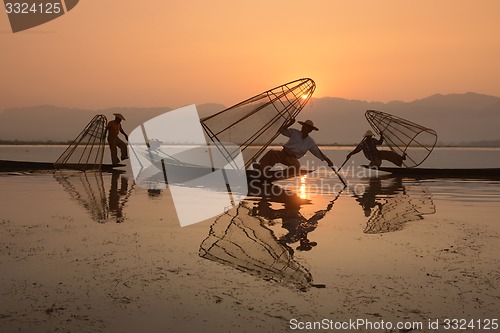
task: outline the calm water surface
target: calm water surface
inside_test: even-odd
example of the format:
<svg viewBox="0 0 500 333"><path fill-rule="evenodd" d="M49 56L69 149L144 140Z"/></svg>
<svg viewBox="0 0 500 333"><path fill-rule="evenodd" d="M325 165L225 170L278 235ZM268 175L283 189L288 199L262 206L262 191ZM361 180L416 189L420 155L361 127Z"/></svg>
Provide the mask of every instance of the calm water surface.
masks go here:
<svg viewBox="0 0 500 333"><path fill-rule="evenodd" d="M343 174L350 184L344 189L334 174L327 170L312 173L305 177L279 182L280 187L288 191L286 196L281 191L269 197L248 197L240 208L229 212L221 218L209 220L180 229L168 189L149 191L135 184L130 169L114 173L92 173L44 172L29 174L0 174L0 218L20 225L35 224L40 220L52 224L57 223L57 216L71 217L77 223L149 225L160 221L166 232L180 233L190 240L189 249L203 258L234 268L241 273L274 280L304 291L331 286L332 276L342 274L373 274L398 263L397 269L411 271L416 264L432 268L432 262L416 262L414 258L405 258L403 253L394 253L394 244L408 244L422 251L428 246L446 251L453 247L447 236L457 228L471 232L479 230L486 235L500 235L500 180L444 179L426 179L420 180L387 176L375 178L357 178L347 171L367 162L360 154L347 164ZM500 167L500 149L452 149L438 148L423 166L430 167L467 168ZM0 159L42 161L54 161L65 147L26 146L22 147L0 146ZM325 153L339 166L350 148L324 148ZM493 248L486 249L488 256L499 257L500 244ZM203 198L193 198L194 209ZM306 157L302 163L315 163ZM327 303L331 297L317 301ZM433 297L429 288L428 297ZM390 238L376 238L384 235Z"/></svg>
<svg viewBox="0 0 500 333"><path fill-rule="evenodd" d="M362 169L357 166L367 162L359 153L347 163L342 174L349 182L349 187L343 190L338 180L332 172L324 171L315 172L302 179L283 181L278 183L308 202L299 208L306 214L327 209L326 215L333 214L334 208L328 206L334 198L337 206L347 206L353 212L359 213L359 219L368 220L381 212L381 204L387 207L391 204L402 207L409 202L420 200L426 215L463 220L469 223L485 223L495 230L499 230L500 223L500 182L495 180L447 179L431 179L419 180L384 177L371 179L357 177ZM3 200L15 196L17 191L26 198L24 204L35 198L42 201L47 197L38 191L52 191L52 195L71 197L74 202L79 202L79 210L85 210L95 219L105 221L108 214L118 215L118 219L125 220L126 212L132 210L126 203L145 193L151 202L157 202L164 192L150 193L134 185L131 169L125 168L124 173L93 175L74 175L66 178L64 174L40 173L13 176L3 175L0 179L1 184L10 184L9 193L2 191ZM463 168L484 168L500 167L500 148L437 148L422 167ZM0 159L34 161L54 161L65 150L64 146L0 146ZM352 148L346 147L336 148L327 146L324 151L337 165L341 164L346 155ZM302 160L302 164L317 169L320 165L312 158L307 156ZM84 200L107 202L107 206L100 208L87 203L83 205ZM9 207L13 210L21 208L23 203L19 201L19 206ZM173 205L167 200L163 200L164 207ZM274 205L285 205L279 200ZM251 202L257 202L257 198L251 198Z"/></svg>
<svg viewBox="0 0 500 333"><path fill-rule="evenodd" d="M327 170L313 173L305 177L280 182L279 185L293 195L275 195L267 198L249 197L245 202L245 214L259 219L262 223L261 227L273 231L271 241L317 265L317 276L330 274L329 265L322 266L332 250L332 240L381 234L408 235L415 228L426 228L426 221L459 221L471 227L480 226L495 233L500 233L500 182L496 180L448 179L433 179L419 180L386 176L375 178L356 178L355 167L366 162L360 154L346 165L343 175L349 182L348 188L343 188L335 175ZM31 223L35 217L71 216L99 223L137 223L155 218L164 220L165 228L179 228L171 198L168 189L149 191L135 185L129 168L120 173L83 173L51 172L27 174L5 174L0 176L0 203L2 207L0 217L22 223ZM437 148L424 166L429 167L500 167L500 149L477 149ZM9 160L54 161L65 148L56 146L1 146L0 158ZM206 239L202 242L200 254L217 261L225 261L204 251L210 241L210 227L221 222L213 219L182 229L183 233L197 232L206 233ZM351 148L327 148L323 149L334 162L341 163ZM235 237L231 233L212 235L220 239ZM193 210L198 206L196 202L205 198L193 198ZM310 163L314 166L314 160L305 158L303 164ZM193 251L198 251L199 244L193 244Z"/></svg>

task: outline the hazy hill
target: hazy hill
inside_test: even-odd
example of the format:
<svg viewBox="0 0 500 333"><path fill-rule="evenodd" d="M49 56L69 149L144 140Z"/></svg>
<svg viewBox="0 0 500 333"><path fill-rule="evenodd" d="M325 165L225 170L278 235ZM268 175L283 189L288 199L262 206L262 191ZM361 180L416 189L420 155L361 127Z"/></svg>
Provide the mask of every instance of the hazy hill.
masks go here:
<svg viewBox="0 0 500 333"><path fill-rule="evenodd" d="M372 102L334 98L328 98L314 99L312 107L307 106L299 118L310 118L320 127L320 131L313 134L317 141L323 143L353 143L359 141L366 130L370 128L364 116L366 110L373 109L389 113L409 120L433 129L438 133L438 142L446 144L455 144L476 141L492 141L500 139L500 98L472 93L465 94L435 95L410 102L393 101L388 103Z"/></svg>
<svg viewBox="0 0 500 333"><path fill-rule="evenodd" d="M123 124L125 131L129 133L136 127L145 121L171 110L172 109L167 107L147 108L113 108L98 110L70 109L47 105L40 106L8 109L0 113L0 140L41 141L66 141L74 139L96 114L104 114L110 120L114 119L113 113L121 113L125 116L126 120ZM224 106L219 104L205 104L196 106L201 116L208 115L224 109Z"/></svg>
<svg viewBox="0 0 500 333"><path fill-rule="evenodd" d="M497 146L500 139L500 97L496 97L473 93L444 95L438 94L410 102L393 101L388 103L372 102L329 97L314 99L301 113L298 120L312 119L321 131L313 133L317 143L328 144L351 144L360 140L363 134L369 127L364 116L366 110L373 109L393 114L434 129L439 135L439 142L445 144L463 144L472 143ZM0 113L0 140L45 140L61 141L74 139L95 114L104 114L111 120L113 112L121 112L127 119L123 126L128 132L145 121L170 110L168 107L148 108L118 108L99 110L70 109L51 106L37 106L24 108L8 109ZM202 117L224 109L222 104L204 104L197 107Z"/></svg>

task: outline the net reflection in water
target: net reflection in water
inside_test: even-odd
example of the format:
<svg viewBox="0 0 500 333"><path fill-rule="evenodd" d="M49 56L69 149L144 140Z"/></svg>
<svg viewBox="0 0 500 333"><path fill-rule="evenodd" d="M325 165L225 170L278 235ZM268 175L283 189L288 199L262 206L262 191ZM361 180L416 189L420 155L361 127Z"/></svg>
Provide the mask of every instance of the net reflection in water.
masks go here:
<svg viewBox="0 0 500 333"><path fill-rule="evenodd" d="M62 185L66 192L89 212L93 220L100 223L107 222L110 218L114 218L118 222L123 222L124 218L123 209L131 193L133 186L129 185L127 177L123 176L121 172L115 170L111 174L109 192L106 192L103 178L103 174L99 171L86 171L86 172L74 170L56 170L53 174L54 178Z"/></svg>
<svg viewBox="0 0 500 333"><path fill-rule="evenodd" d="M305 291L311 287L312 276L309 271L294 260L291 249L287 246L278 242L272 231L264 226L261 219L255 216L251 216L251 209L246 201L237 207L230 210L216 219L212 225L208 237L201 243L199 253L201 257L221 263L266 280L273 280L284 286L295 288Z"/></svg>
<svg viewBox="0 0 500 333"><path fill-rule="evenodd" d="M371 180L363 196L357 199L362 205L368 218L364 233L372 234L398 231L404 228L405 224L409 222L423 219L423 215L427 215L434 214L436 210L432 199L432 195L429 189L418 182L403 186L401 178L393 178L391 183L387 185L383 185L379 179Z"/></svg>

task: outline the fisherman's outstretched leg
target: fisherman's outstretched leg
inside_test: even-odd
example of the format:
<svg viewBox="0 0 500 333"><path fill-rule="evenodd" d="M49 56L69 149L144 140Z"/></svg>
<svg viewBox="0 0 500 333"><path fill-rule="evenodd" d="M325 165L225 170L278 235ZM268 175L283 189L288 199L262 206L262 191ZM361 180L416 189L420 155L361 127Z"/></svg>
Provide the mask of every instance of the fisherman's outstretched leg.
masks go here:
<svg viewBox="0 0 500 333"><path fill-rule="evenodd" d="M392 151L384 150L382 151L380 151L380 156L381 160L385 160L389 161L394 164L398 166L402 166L404 158L404 156L402 156Z"/></svg>
<svg viewBox="0 0 500 333"><path fill-rule="evenodd" d="M123 141L118 138L116 143L118 147L120 150L121 156L121 160L129 159L128 158L127 144Z"/></svg>

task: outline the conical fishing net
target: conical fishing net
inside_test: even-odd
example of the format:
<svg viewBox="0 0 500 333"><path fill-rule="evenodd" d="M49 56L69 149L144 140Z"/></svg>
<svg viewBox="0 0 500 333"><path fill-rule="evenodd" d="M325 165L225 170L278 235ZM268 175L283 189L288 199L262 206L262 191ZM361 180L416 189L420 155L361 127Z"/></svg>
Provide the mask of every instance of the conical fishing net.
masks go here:
<svg viewBox="0 0 500 333"><path fill-rule="evenodd" d="M241 151L247 168L267 147L278 136L281 126L296 117L309 100L315 89L315 82L310 79L300 79L280 86L262 93L233 106L201 120L202 125L211 142L220 143L230 142L236 146L226 148L223 154L229 160L234 159ZM250 149L253 145L257 149Z"/></svg>
<svg viewBox="0 0 500 333"><path fill-rule="evenodd" d="M384 141L391 150L400 155L406 154L406 158L402 164L407 167L415 167L423 163L433 150L437 141L437 135L435 131L431 129L401 118L380 111L368 110L364 115L371 126L379 135L383 133Z"/></svg>
<svg viewBox="0 0 500 333"><path fill-rule="evenodd" d="M85 170L100 170L103 160L105 145L105 137L107 121L106 117L103 115L96 115L89 123L57 160L53 165L57 168Z"/></svg>

